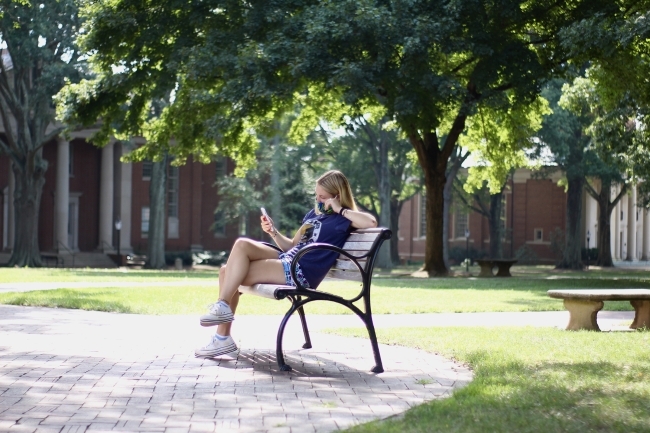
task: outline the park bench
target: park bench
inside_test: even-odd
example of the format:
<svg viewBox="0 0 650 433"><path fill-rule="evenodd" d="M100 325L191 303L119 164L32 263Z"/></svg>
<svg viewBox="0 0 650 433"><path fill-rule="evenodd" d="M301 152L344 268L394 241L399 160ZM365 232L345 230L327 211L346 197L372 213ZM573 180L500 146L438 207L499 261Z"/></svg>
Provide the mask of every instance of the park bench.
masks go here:
<svg viewBox="0 0 650 433"><path fill-rule="evenodd" d="M367 328L376 365L370 370L375 373L384 372L371 313L370 289L373 269L377 254L384 240L391 238L391 230L384 228L374 228L353 231L342 248L323 243L313 243L302 248L294 258L291 265L291 271L294 281L298 281L295 275L295 267L300 258L312 251L320 249L337 251L340 255L326 277L361 282L361 290L357 295L351 298L346 298L320 290L307 289L300 286L296 287L274 284L257 284L253 286L240 286L239 292L243 294L249 294L277 300L287 299L292 303L280 324L277 335L276 353L278 365L282 371L290 371L291 367L285 363L282 348L282 343L285 326L293 313L298 310L305 339L304 349L312 348L303 306L308 303L314 301L331 301L345 306L359 316ZM363 311L353 303L363 300Z"/></svg>
<svg viewBox="0 0 650 433"><path fill-rule="evenodd" d="M591 330L600 331L597 322L597 314L604 306L603 301L621 300L629 301L635 310L635 317L629 329L650 328L650 290L646 289L589 289L585 290L550 290L546 293L551 297L564 300L564 305L571 315L566 330Z"/></svg>
<svg viewBox="0 0 650 433"><path fill-rule="evenodd" d="M53 253L43 253L43 252L40 254L42 262L49 267L53 262L55 267L59 267L59 265L64 266L64 259L59 254Z"/></svg>
<svg viewBox="0 0 650 433"><path fill-rule="evenodd" d="M510 269L512 265L519 261L515 259L477 259L476 261L479 265L481 269L479 277L494 277L493 270L496 266L498 269L496 276L499 277L511 277Z"/></svg>

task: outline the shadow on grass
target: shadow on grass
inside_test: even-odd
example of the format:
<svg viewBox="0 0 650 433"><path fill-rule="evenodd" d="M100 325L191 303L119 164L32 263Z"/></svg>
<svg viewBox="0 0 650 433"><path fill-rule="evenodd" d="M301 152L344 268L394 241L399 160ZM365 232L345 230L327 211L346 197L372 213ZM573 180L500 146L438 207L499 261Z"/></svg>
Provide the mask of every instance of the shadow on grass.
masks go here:
<svg viewBox="0 0 650 433"><path fill-rule="evenodd" d="M516 362L505 363L496 361L494 355L484 352L469 353L470 363L480 365L475 372L475 379L467 387L457 391L448 399L436 400L412 409L399 419L369 423L348 430L354 432L509 432L642 432L647 433L650 420L650 355L628 368L613 363L603 362L560 363L546 362L533 365Z"/></svg>
<svg viewBox="0 0 650 433"><path fill-rule="evenodd" d="M98 291L86 292L79 290L59 289L55 291L42 291L37 294L33 292L23 293L12 293L0 296L2 304L20 306L32 306L54 308L81 309L81 310L123 313L133 313L134 311L131 307L122 303L100 298L103 295L111 296L117 291Z"/></svg>

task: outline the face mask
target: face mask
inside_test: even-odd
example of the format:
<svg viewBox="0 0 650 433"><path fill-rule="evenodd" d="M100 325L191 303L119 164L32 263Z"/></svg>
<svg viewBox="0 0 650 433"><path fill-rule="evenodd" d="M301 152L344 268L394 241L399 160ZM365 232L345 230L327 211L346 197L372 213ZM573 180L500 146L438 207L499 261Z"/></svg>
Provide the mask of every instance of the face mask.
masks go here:
<svg viewBox="0 0 650 433"><path fill-rule="evenodd" d="M330 207L329 209L325 209L325 204L321 202L317 202L317 208L321 214L333 214L334 212L332 208Z"/></svg>

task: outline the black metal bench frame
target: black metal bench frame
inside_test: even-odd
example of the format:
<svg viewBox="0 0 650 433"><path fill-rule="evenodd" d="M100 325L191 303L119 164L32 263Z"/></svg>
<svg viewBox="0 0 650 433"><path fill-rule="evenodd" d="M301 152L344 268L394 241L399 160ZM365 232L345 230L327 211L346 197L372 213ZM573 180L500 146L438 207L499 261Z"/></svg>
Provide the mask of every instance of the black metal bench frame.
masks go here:
<svg viewBox="0 0 650 433"><path fill-rule="evenodd" d="M372 318L370 292L373 269L378 252L384 241L391 238L392 234L390 230L385 228L365 229L361 233L379 233L370 248L364 255L356 256L343 249L330 244L320 243L312 243L301 249L292 261L290 271L298 287L280 286L272 293L276 300L287 299L291 302L291 306L283 318L278 330L276 346L276 355L279 368L283 371L291 371L291 367L285 361L282 349L284 331L289 319L294 312L298 311L306 343L301 347L308 349L312 347L303 306L310 302L317 301L328 301L337 303L348 308L361 318L367 329L372 347L375 363L371 371L375 373L380 373L384 371L379 350L375 329ZM361 277L362 289L355 297L348 299L326 292L302 287L296 276L296 266L301 258L306 254L321 249L334 251L345 257L356 267ZM353 303L363 298L364 312ZM255 294L254 290L248 290L242 293ZM359 262L365 260L365 265ZM335 264L332 270L337 269ZM272 245L275 249L281 250Z"/></svg>

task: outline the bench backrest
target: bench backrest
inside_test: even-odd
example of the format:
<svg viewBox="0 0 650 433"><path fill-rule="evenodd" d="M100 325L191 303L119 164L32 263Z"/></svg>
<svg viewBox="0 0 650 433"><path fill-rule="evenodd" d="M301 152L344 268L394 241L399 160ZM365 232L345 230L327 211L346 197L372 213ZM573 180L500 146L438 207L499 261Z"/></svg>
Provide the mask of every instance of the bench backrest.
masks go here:
<svg viewBox="0 0 650 433"><path fill-rule="evenodd" d="M377 254L384 240L390 239L392 234L390 230L386 228L379 227L377 228L356 230L349 235L342 249L354 256L363 258L356 260L366 274L372 272ZM352 260L341 254L332 268L327 275L327 277L357 281L364 281L363 276Z"/></svg>

